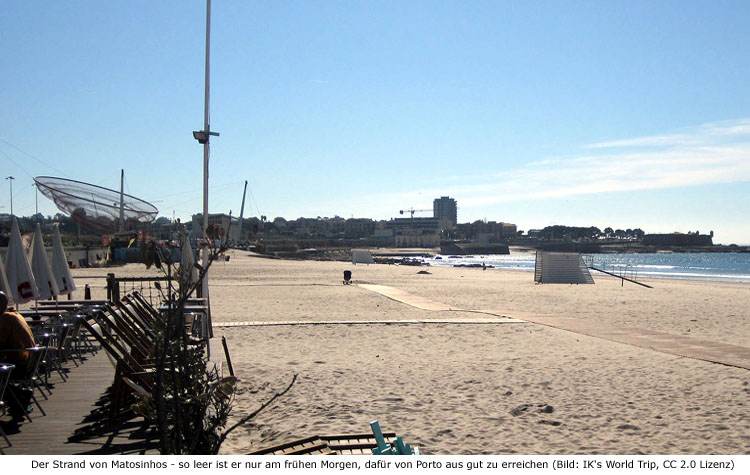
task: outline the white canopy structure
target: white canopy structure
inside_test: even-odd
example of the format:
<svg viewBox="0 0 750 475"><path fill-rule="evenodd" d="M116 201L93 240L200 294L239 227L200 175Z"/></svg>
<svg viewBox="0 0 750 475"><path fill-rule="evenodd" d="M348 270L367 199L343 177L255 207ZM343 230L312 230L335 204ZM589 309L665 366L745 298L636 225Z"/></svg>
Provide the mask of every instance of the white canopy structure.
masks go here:
<svg viewBox="0 0 750 475"><path fill-rule="evenodd" d="M40 224L37 222L32 242L30 257L31 263L31 267L38 290L40 299L49 299L55 297L60 294L57 284L56 279L52 271L44 244L44 242Z"/></svg>
<svg viewBox="0 0 750 475"><path fill-rule="evenodd" d="M190 244L189 240L186 235L184 239L181 251L180 274L181 283L188 286L198 281L198 273L197 268L193 265L195 264L193 250Z"/></svg>
<svg viewBox="0 0 750 475"><path fill-rule="evenodd" d="M355 264L360 263L369 264L373 264L375 263L371 254L368 249L352 249L352 263Z"/></svg>
<svg viewBox="0 0 750 475"><path fill-rule="evenodd" d="M36 282L30 265L23 247L18 223L14 216L12 221L11 232L8 249L6 257L6 273L13 300L17 304L21 304L38 298L39 294Z"/></svg>
<svg viewBox="0 0 750 475"><path fill-rule="evenodd" d="M534 281L540 283L594 284L594 281L587 267L582 258L581 254L573 252L549 252L537 251L536 256Z"/></svg>
<svg viewBox="0 0 750 475"><path fill-rule="evenodd" d="M76 286L74 280L71 274L58 226L59 225L55 225L54 229L52 255L51 267L60 294L69 294L76 290Z"/></svg>
<svg viewBox="0 0 750 475"><path fill-rule="evenodd" d="M0 256L0 291L4 292L9 299L9 303L13 303L13 296L7 278L3 261L2 256Z"/></svg>

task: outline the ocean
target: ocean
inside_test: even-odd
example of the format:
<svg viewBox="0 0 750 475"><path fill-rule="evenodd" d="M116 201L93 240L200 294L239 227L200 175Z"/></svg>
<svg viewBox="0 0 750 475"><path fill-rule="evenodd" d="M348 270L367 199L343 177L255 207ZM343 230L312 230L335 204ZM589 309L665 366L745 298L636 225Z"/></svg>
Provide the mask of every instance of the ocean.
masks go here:
<svg viewBox="0 0 750 475"><path fill-rule="evenodd" d="M590 254L586 258L593 258L596 267L620 274L624 272L629 277L699 280L712 280L750 283L750 253L618 253L614 254ZM422 259L433 266L453 266L459 264L469 265L482 263L495 268L533 272L535 261L535 252L513 252L509 255L462 256L458 257L440 256ZM593 272L595 278L597 273Z"/></svg>

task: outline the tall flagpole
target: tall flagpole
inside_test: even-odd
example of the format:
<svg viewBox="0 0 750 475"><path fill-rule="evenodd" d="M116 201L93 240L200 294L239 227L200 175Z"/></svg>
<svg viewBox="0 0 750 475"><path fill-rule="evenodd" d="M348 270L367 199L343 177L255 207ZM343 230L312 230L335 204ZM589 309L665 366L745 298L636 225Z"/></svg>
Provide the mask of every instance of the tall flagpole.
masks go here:
<svg viewBox="0 0 750 475"><path fill-rule="evenodd" d="M193 136L203 147L203 230L201 256L201 265L206 269L209 263L209 251L210 243L208 233L209 220L208 195L210 140L210 136L219 136L219 133L211 131L210 126L210 37L211 15L211 0L206 0L206 7L205 74L204 107L204 126L202 131L193 131ZM206 273L202 281L201 292L202 297L208 299L209 297L208 275ZM209 311L209 335L213 337L211 325L210 308Z"/></svg>
<svg viewBox="0 0 750 475"><path fill-rule="evenodd" d="M204 246L202 250L202 264L205 268L208 264L209 257L208 238L208 215L209 211L208 204L209 159L210 147L209 143L210 139L210 38L211 12L211 0L207 0L206 5L206 29L205 54L204 125L205 140L203 145L203 228ZM208 298L208 275L206 274L202 283L202 297Z"/></svg>

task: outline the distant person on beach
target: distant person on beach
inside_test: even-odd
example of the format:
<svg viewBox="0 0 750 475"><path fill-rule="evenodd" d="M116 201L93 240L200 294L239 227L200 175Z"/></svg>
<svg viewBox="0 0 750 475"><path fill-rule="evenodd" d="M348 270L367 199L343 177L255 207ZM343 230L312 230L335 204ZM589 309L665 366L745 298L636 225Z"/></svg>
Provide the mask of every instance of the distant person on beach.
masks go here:
<svg viewBox="0 0 750 475"><path fill-rule="evenodd" d="M0 290L0 362L11 364L15 366L11 379L24 379L27 375L27 362L29 358L29 352L25 349L36 346L31 330L25 320L17 311L8 308L9 298ZM8 405L14 420L22 419L24 413L23 407L29 404L31 395L24 391L16 391L10 386L7 391L14 391L15 398L9 398Z"/></svg>

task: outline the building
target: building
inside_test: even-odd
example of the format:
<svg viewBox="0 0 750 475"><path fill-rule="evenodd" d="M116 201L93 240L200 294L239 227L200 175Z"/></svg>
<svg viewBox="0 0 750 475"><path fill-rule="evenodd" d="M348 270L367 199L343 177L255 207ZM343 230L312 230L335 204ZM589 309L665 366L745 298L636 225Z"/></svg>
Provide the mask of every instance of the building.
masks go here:
<svg viewBox="0 0 750 475"><path fill-rule="evenodd" d="M399 218L393 219L387 223L387 228L393 230L394 239L396 247L424 247L429 248L439 246L440 242L441 225L439 219L434 218Z"/></svg>
<svg viewBox="0 0 750 475"><path fill-rule="evenodd" d="M455 234L462 239L467 239L479 242L504 242L511 238L515 237L517 233L517 225L510 223L478 220L472 223L464 223L457 225Z"/></svg>
<svg viewBox="0 0 750 475"><path fill-rule="evenodd" d="M215 238L223 240L227 238L227 233L229 233L228 240L232 242L236 242L240 241L238 219L227 214L221 213L217 213L213 214L209 213L208 218L209 229L213 229L215 233ZM196 239L202 234L203 217L202 213L192 215L192 220L193 238Z"/></svg>
<svg viewBox="0 0 750 475"><path fill-rule="evenodd" d="M456 200L447 196L443 196L433 201L433 217L439 220L441 228L441 230L447 230L454 229L457 223L457 204Z"/></svg>
<svg viewBox="0 0 750 475"><path fill-rule="evenodd" d="M344 224L344 237L348 239L353 239L366 238L372 236L375 231L376 223L372 219L366 218L352 218L346 220Z"/></svg>

